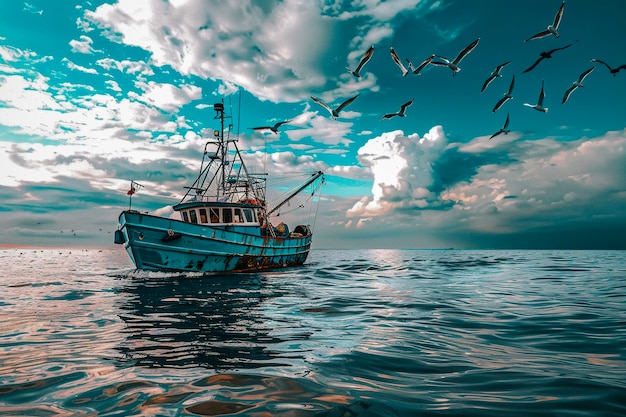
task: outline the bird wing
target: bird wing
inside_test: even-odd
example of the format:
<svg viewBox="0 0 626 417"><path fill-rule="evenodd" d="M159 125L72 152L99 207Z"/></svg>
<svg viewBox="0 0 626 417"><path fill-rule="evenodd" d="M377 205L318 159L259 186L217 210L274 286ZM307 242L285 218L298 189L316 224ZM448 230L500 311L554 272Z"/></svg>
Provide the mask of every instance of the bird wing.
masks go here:
<svg viewBox="0 0 626 417"><path fill-rule="evenodd" d="M612 69L607 63L603 61L598 59L593 58L589 60L592 62L596 62L600 63L604 65L610 70L612 70Z"/></svg>
<svg viewBox="0 0 626 417"><path fill-rule="evenodd" d="M253 127L248 129L258 130L262 130L271 129L271 127L269 126L262 126L258 127Z"/></svg>
<svg viewBox="0 0 626 417"><path fill-rule="evenodd" d="M582 83L586 76L590 74L595 68L596 67L591 67L591 68L585 71L581 74L580 75L578 79L578 83Z"/></svg>
<svg viewBox="0 0 626 417"><path fill-rule="evenodd" d="M570 47L576 42L574 42L565 46L553 49L546 53L548 55L550 55L555 52L559 50L565 49Z"/></svg>
<svg viewBox="0 0 626 417"><path fill-rule="evenodd" d="M543 104L543 101L545 97L544 85L544 81L542 79L542 87L539 96L537 105L540 106L544 105Z"/></svg>
<svg viewBox="0 0 626 417"><path fill-rule="evenodd" d="M414 100L413 99L401 105L400 112L399 112L402 116L405 112L407 107L408 107L412 104Z"/></svg>
<svg viewBox="0 0 626 417"><path fill-rule="evenodd" d="M338 113L344 108L354 101L359 95L360 94L355 95L355 96L348 99L341 104L336 108L335 112Z"/></svg>
<svg viewBox="0 0 626 417"><path fill-rule="evenodd" d="M524 42L528 42L528 41L537 39L542 38L551 34L552 33L548 30L544 30L544 31L538 33L525 40Z"/></svg>
<svg viewBox="0 0 626 417"><path fill-rule="evenodd" d="M515 75L513 75L512 78L507 94L508 95L510 96L512 94L515 82Z"/></svg>
<svg viewBox="0 0 626 417"><path fill-rule="evenodd" d="M487 78L483 84L482 88L481 89L481 94L491 82L492 81L496 78L496 75L492 74Z"/></svg>
<svg viewBox="0 0 626 417"><path fill-rule="evenodd" d="M447 58L440 56L437 55L437 57L446 61L448 62L443 62L435 61L429 62L433 65L439 66L443 66L447 67L449 62L449 60L447 60Z"/></svg>
<svg viewBox="0 0 626 417"><path fill-rule="evenodd" d="M529 72L530 71L536 67L539 63L540 62L546 57L542 56L540 58L535 61L535 63L528 68L523 71L525 73Z"/></svg>
<svg viewBox="0 0 626 417"><path fill-rule="evenodd" d="M490 140L502 133L502 131L500 130L498 131L492 135L491 136L489 139Z"/></svg>
<svg viewBox="0 0 626 417"><path fill-rule="evenodd" d="M435 56L433 53L432 55L422 62L413 72L415 74L419 74L422 69L428 65L432 61Z"/></svg>
<svg viewBox="0 0 626 417"><path fill-rule="evenodd" d="M619 66L614 69L610 71L615 73L613 74L615 74L621 70L624 69L626 69L626 64L622 65Z"/></svg>
<svg viewBox="0 0 626 417"><path fill-rule="evenodd" d="M277 122L273 127L274 129L278 129L281 125L286 124L291 122L291 120L287 120L285 121Z"/></svg>
<svg viewBox="0 0 626 417"><path fill-rule="evenodd" d="M496 113L495 112L511 97L505 96L499 100L494 107L492 111L492 112Z"/></svg>
<svg viewBox="0 0 626 417"><path fill-rule="evenodd" d="M388 119L392 118L398 115L398 113L390 113L383 115L381 119L381 120Z"/></svg>
<svg viewBox="0 0 626 417"><path fill-rule="evenodd" d="M573 85L567 89L564 95L562 100L562 104L565 104L571 94L577 87L576 85Z"/></svg>
<svg viewBox="0 0 626 417"><path fill-rule="evenodd" d="M480 40L480 38L478 38L461 51L455 59L454 59L453 63L456 65L468 54L477 46Z"/></svg>
<svg viewBox="0 0 626 417"><path fill-rule="evenodd" d="M501 64L496 67L495 73L498 74L500 73L501 69L510 63L512 61L508 61L506 62Z"/></svg>
<svg viewBox="0 0 626 417"><path fill-rule="evenodd" d="M565 1L563 1L561 6L559 10L555 16L555 18L553 23L553 27L555 30L559 28L558 27L562 18L563 13L565 4Z"/></svg>
<svg viewBox="0 0 626 417"><path fill-rule="evenodd" d="M503 131L507 129L509 124L509 121L510 113L507 113L507 118L506 116L505 122L502 129Z"/></svg>
<svg viewBox="0 0 626 417"><path fill-rule="evenodd" d="M390 49L391 56L395 63L398 65L402 72L403 76L405 76L408 72L408 71L404 66L393 48L392 46Z"/></svg>
<svg viewBox="0 0 626 417"><path fill-rule="evenodd" d="M365 64L372 58L374 52L374 48L375 47L371 46L370 47L365 53L361 59L354 72L358 74Z"/></svg>
<svg viewBox="0 0 626 417"><path fill-rule="evenodd" d="M325 103L319 99L312 96L310 96L310 97L313 101L317 103L326 109L332 114L332 109Z"/></svg>

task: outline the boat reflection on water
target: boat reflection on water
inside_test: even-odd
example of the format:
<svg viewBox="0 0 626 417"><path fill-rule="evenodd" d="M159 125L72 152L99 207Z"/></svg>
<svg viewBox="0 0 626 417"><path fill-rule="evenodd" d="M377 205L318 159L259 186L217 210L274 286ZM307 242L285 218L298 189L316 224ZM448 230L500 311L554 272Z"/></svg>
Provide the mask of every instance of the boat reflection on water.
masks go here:
<svg viewBox="0 0 626 417"><path fill-rule="evenodd" d="M120 317L126 324L126 341L119 346L124 358L136 366L181 368L188 367L203 367L216 370L235 369L246 369L282 365L279 352L275 352L267 347L281 341L270 334L270 330L264 324L264 316L261 306L268 298L280 296L276 291L265 288L263 274L230 274L224 281L215 275L193 277L168 274L157 277L132 277L130 284L120 289L126 300L120 308Z"/></svg>

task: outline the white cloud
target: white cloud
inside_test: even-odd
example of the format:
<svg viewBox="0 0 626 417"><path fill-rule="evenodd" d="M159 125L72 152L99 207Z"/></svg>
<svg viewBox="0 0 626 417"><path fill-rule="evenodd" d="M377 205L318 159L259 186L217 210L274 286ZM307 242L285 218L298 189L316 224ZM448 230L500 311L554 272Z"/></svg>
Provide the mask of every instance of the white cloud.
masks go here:
<svg viewBox="0 0 626 417"><path fill-rule="evenodd" d="M303 0L258 3L248 0L212 3L199 0L180 1L175 3L156 0L137 2L133 0L121 0L114 4L103 4L93 11L86 11L85 17L106 30L105 34L113 41L139 47L151 53L151 62L158 66L170 66L183 75L190 74L221 81L223 85L219 94L235 91L239 85L262 100L277 102L299 102L308 91L333 89L326 78L326 67L335 60L337 51L344 51L345 45L333 45L333 38L341 23L337 16L320 13L319 3ZM358 2L360 13L370 19L361 29L365 34L352 42L368 46L392 35L393 31L388 24L379 22L406 11L413 13L420 2L416 0L398 0L389 2ZM348 95L355 88L369 88L369 85L337 84L335 96ZM368 82L373 83L376 79L370 78ZM351 55L350 62L356 58Z"/></svg>
<svg viewBox="0 0 626 417"><path fill-rule="evenodd" d="M489 142L487 137L477 138L467 144L447 144L441 127L436 127L421 139L414 135L405 136L399 131L386 133L369 141L359 151L359 159L362 165L370 168L373 179L372 195L363 196L346 211L346 216L369 219L382 216L401 224L407 215L428 220L429 227L441 227L441 232L452 230L486 233L520 233L535 227L587 220L593 218L622 216L616 208L626 205L626 195L623 191L626 178L624 163L626 156L626 131L609 132L604 136L570 142L559 142L552 138L530 141L524 140L517 134L511 134L515 141ZM456 178L442 187L442 177L455 174L443 170L456 171ZM479 149L485 158L471 159L480 154ZM499 163L480 162L500 159Z"/></svg>
<svg viewBox="0 0 626 417"><path fill-rule="evenodd" d="M381 215L398 208L416 207L423 208L428 207L430 199L435 198L428 189L433 183L433 164L447 145L447 140L440 125L435 126L422 139L416 134L405 136L402 131L388 132L368 141L357 153L360 164L365 167L369 167L373 177L372 196L365 196L347 212L347 216Z"/></svg>
<svg viewBox="0 0 626 417"><path fill-rule="evenodd" d="M87 68L76 64L66 58L63 58L62 62L70 69L79 71L90 74L98 74L97 70L92 68Z"/></svg>
<svg viewBox="0 0 626 417"><path fill-rule="evenodd" d="M95 61L98 65L107 70L115 69L121 72L132 74L137 74L145 76L150 76L154 75L154 71L152 69L147 63L140 61L134 61L126 60L118 61L111 58L105 58Z"/></svg>
<svg viewBox="0 0 626 417"><path fill-rule="evenodd" d="M85 35L81 35L79 40L72 40L68 43L71 47L72 52L77 53L88 54L92 54L97 51L92 48L93 40L89 37Z"/></svg>
<svg viewBox="0 0 626 417"><path fill-rule="evenodd" d="M184 104L186 104L193 100L201 98L202 94L202 90L198 87L191 85L185 85L175 86L170 84L152 82L138 83L138 86L144 90L144 94L139 99L148 103L153 106L170 112L174 111Z"/></svg>

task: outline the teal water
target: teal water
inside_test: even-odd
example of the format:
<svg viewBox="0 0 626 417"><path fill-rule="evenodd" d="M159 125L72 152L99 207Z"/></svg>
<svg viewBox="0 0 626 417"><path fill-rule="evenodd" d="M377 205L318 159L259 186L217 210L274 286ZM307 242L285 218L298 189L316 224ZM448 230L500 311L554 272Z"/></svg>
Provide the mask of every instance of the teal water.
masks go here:
<svg viewBox="0 0 626 417"><path fill-rule="evenodd" d="M0 416L189 416L198 415L355 417L395 416L626 416L626 251L495 251L405 250L313 251L306 266L280 271L232 275L185 275L134 271L123 250L51 250L15 249L0 251L0 395Z"/></svg>

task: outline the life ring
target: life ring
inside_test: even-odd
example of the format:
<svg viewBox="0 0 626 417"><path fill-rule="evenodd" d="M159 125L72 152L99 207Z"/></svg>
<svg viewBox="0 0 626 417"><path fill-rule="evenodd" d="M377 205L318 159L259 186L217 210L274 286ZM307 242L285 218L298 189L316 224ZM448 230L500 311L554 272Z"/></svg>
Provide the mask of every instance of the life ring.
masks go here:
<svg viewBox="0 0 626 417"><path fill-rule="evenodd" d="M174 236L174 232L170 227L167 231L167 235L170 237L173 237Z"/></svg>

